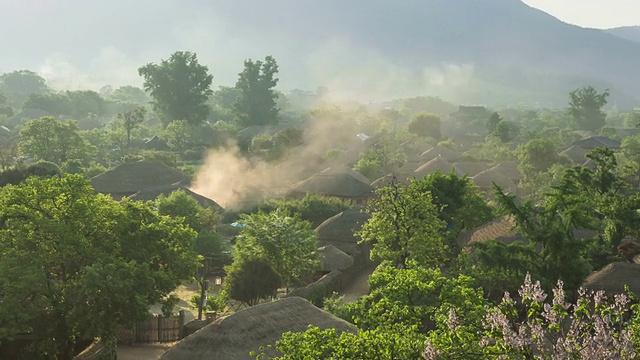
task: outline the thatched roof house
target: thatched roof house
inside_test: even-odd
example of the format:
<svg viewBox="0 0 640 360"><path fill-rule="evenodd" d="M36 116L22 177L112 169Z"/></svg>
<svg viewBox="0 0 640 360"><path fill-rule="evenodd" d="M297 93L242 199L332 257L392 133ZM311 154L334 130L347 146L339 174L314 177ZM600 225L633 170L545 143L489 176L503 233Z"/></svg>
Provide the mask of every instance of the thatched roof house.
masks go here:
<svg viewBox="0 0 640 360"><path fill-rule="evenodd" d="M221 212L224 211L223 207L216 202L214 200L194 192L185 186L178 184L174 184L170 185L144 189L128 197L132 200L147 201L152 201L156 199L161 195L168 196L175 191L182 190L195 199L202 207L209 208L215 211Z"/></svg>
<svg viewBox="0 0 640 360"><path fill-rule="evenodd" d="M634 263L618 262L614 262L604 267L603 269L588 276L583 285L585 289L597 291L598 290L604 290L607 295L622 294L626 293L624 286L628 284L630 291L637 295L640 295L640 265Z"/></svg>
<svg viewBox="0 0 640 360"><path fill-rule="evenodd" d="M495 183L501 187L505 192L516 193L517 187L513 180L499 171L494 169L489 169L478 174L472 177L473 182L483 191L488 193L492 192L493 188L493 183Z"/></svg>
<svg viewBox="0 0 640 360"><path fill-rule="evenodd" d="M455 171L455 169L452 164L446 161L446 160L439 156L434 159L427 162L417 168L414 172L413 176L417 179L421 179L438 170L445 174Z"/></svg>
<svg viewBox="0 0 640 360"><path fill-rule="evenodd" d="M620 142L603 136L592 136L578 141L573 144L574 145L584 148L588 150L591 150L598 147L605 147L613 149L618 149L620 146Z"/></svg>
<svg viewBox="0 0 640 360"><path fill-rule="evenodd" d="M484 171L490 168L490 163L482 161L460 161L452 164L453 166L459 174L466 175L472 177L483 171Z"/></svg>
<svg viewBox="0 0 640 360"><path fill-rule="evenodd" d="M367 202L374 194L374 190L368 179L361 174L349 169L342 167L337 168L329 168L317 173L306 179L294 184L290 192L293 196L303 196L308 193L316 193L329 196L333 196L352 201L354 204L362 204Z"/></svg>
<svg viewBox="0 0 640 360"><path fill-rule="evenodd" d="M321 271L325 272L329 272L335 270L339 270L341 271L350 268L354 263L354 258L332 245L326 245L317 249L323 260L323 263Z"/></svg>
<svg viewBox="0 0 640 360"><path fill-rule="evenodd" d="M171 148L169 146L167 143L164 139L159 138L156 134L154 136L147 140L144 144L144 149L148 150L167 151Z"/></svg>
<svg viewBox="0 0 640 360"><path fill-rule="evenodd" d="M590 151L582 147L575 145L573 145L559 153L561 154L559 155L565 156L575 163L580 164L584 163L586 160L586 154Z"/></svg>
<svg viewBox="0 0 640 360"><path fill-rule="evenodd" d="M348 209L326 220L316 228L318 235L318 246L332 245L349 255L353 255L358 249L358 243L359 239L353 233L360 230L363 224L370 219L370 215L355 209Z"/></svg>
<svg viewBox="0 0 640 360"><path fill-rule="evenodd" d="M523 177L520 171L519 171L517 163L510 161L503 161L494 166L489 170L494 170L499 172L505 175L517 184Z"/></svg>
<svg viewBox="0 0 640 360"><path fill-rule="evenodd" d="M306 300L298 297L289 297L276 301L262 304L242 310L232 315L217 320L184 339L164 353L160 359L165 360L229 360L254 359L250 352L260 352L260 347L265 346L264 352L269 358L281 355L273 348L268 348L267 345L274 344L286 332L303 332L311 325L317 326L321 329L335 328L338 332L347 331L358 331L355 327L347 322L327 312L316 307Z"/></svg>
<svg viewBox="0 0 640 360"><path fill-rule="evenodd" d="M453 150L446 147L440 146L436 146L422 153L419 157L424 161L429 161L439 157L443 158L446 162L454 162L460 159L460 154Z"/></svg>
<svg viewBox="0 0 640 360"><path fill-rule="evenodd" d="M161 161L149 160L136 162L124 163L108 171L98 175L90 179L91 184L98 193L109 194L113 197L118 200L126 196L132 195L142 190L150 188L154 188L188 182L189 178L182 173L168 166Z"/></svg>
<svg viewBox="0 0 640 360"><path fill-rule="evenodd" d="M515 230L515 222L513 218L509 216L503 216L489 223L472 230L462 232L457 239L459 246L464 247L475 242L484 242L492 239L507 244L525 239L524 237Z"/></svg>

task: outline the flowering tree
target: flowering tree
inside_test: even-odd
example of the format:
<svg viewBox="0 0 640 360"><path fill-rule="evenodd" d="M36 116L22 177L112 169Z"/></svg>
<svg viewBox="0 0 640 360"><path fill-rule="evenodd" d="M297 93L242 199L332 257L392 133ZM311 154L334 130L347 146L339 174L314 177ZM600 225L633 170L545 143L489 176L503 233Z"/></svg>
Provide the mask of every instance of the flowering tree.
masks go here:
<svg viewBox="0 0 640 360"><path fill-rule="evenodd" d="M458 315L453 307L449 312L449 316L438 330L431 332L422 356L427 360L468 358L481 359L588 359L594 360L605 359L637 359L633 341L634 336L633 328L626 320L630 314L629 297L619 294L608 300L602 291L590 292L580 289L578 299L575 304L566 303L562 280L558 282L553 291L552 303L545 303L547 295L541 288L540 282L533 283L528 273L519 292L519 300L513 300L507 292L501 303L495 307L487 309L481 331L472 332L459 326Z"/></svg>

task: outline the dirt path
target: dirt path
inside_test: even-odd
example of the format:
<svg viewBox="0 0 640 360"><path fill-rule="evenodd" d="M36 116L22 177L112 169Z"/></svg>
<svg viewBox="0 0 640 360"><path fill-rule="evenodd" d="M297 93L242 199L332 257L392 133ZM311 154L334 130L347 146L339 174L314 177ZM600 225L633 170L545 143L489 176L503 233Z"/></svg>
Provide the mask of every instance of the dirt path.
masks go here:
<svg viewBox="0 0 640 360"><path fill-rule="evenodd" d="M344 302L353 302L362 296L368 294L369 290L369 285L368 280L369 276L373 271L376 267L370 267L372 268L363 269L361 273L354 278L352 283L339 293L344 296Z"/></svg>

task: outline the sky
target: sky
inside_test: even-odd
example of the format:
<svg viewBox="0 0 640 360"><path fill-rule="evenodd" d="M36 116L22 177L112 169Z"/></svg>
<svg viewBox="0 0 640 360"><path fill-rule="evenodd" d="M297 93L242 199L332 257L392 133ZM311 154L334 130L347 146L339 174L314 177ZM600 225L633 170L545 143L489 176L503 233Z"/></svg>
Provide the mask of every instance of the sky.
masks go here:
<svg viewBox="0 0 640 360"><path fill-rule="evenodd" d="M531 6L542 10L556 17L565 22L585 27L596 28L608 28L626 26L640 25L640 0L522 0L526 3Z"/></svg>

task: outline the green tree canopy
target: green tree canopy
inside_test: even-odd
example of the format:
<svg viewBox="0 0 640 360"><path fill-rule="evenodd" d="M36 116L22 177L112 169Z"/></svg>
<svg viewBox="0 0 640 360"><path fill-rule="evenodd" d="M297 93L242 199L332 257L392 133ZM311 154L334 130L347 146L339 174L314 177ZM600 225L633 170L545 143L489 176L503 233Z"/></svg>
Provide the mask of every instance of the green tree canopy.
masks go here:
<svg viewBox="0 0 640 360"><path fill-rule="evenodd" d="M113 338L116 324L130 324L147 316L150 305L168 299L168 295L184 280L190 279L195 271L198 259L192 248L197 234L180 223L159 215L143 203L127 201L120 203L98 193L79 175L43 179L31 178L18 185L9 185L0 189L0 342L20 333L32 333L37 339L33 346L34 357L72 359L76 342L98 337Z"/></svg>
<svg viewBox="0 0 640 360"><path fill-rule="evenodd" d="M600 93L594 88L590 86L577 89L570 92L569 111L579 129L595 131L599 129L605 125L606 115L601 109L607 104L607 99L609 95L609 90Z"/></svg>
<svg viewBox="0 0 640 360"><path fill-rule="evenodd" d="M316 252L317 244L317 234L311 227L309 222L301 220L299 215L290 216L286 211L280 209L269 213L259 212L254 214L241 216L241 221L246 225L242 230L236 241L234 256L235 261L245 258L264 258L281 277L284 284L288 287L300 284L302 279L318 268L319 264L319 258Z"/></svg>
<svg viewBox="0 0 640 360"><path fill-rule="evenodd" d="M234 108L237 116L242 126L261 125L268 125L277 123L278 109L276 105L278 95L274 89L279 80L276 76L278 72L278 66L275 60L272 56L267 56L264 61L245 60L243 70L240 74L235 87L241 92L234 104Z"/></svg>
<svg viewBox="0 0 640 360"><path fill-rule="evenodd" d="M377 198L372 201L368 209L371 213L371 217L362 227L358 234L364 242L373 244L371 255L372 259L386 260L400 268L408 265L409 261L416 261L419 265L429 267L438 267L448 260L449 254L449 249L444 240L444 231L447 224L438 217L439 213L433 201L431 193L427 191L422 191L420 182L413 180L409 185L404 186L393 180L389 186L381 188L376 191Z"/></svg>
<svg viewBox="0 0 640 360"><path fill-rule="evenodd" d="M144 78L144 88L154 100L153 104L154 108L162 118L165 125L174 120L185 120L192 124L199 124L206 120L210 110L207 104L207 100L213 93L210 88L213 78L208 72L208 67L198 63L196 54L188 51L177 51L166 60L162 60L160 64L150 63L139 68L137 73Z"/></svg>
<svg viewBox="0 0 640 360"><path fill-rule="evenodd" d="M30 120L20 132L22 139L20 146L21 151L26 155L35 159L50 161L60 165L70 159L80 159L85 158L89 155L90 147L80 135L77 122L75 121L68 121L64 122L50 117L44 117Z"/></svg>
<svg viewBox="0 0 640 360"><path fill-rule="evenodd" d="M280 276L265 258L250 258L246 259L239 259L233 262L226 270L227 274L224 286L225 291L231 299L239 301L250 306L258 304L260 300L277 295L277 291L282 285L282 280Z"/></svg>
<svg viewBox="0 0 640 360"><path fill-rule="evenodd" d="M409 125L408 130L412 133L421 137L430 137L438 141L442 138L441 127L441 119L437 115L426 113L420 113L413 116Z"/></svg>

